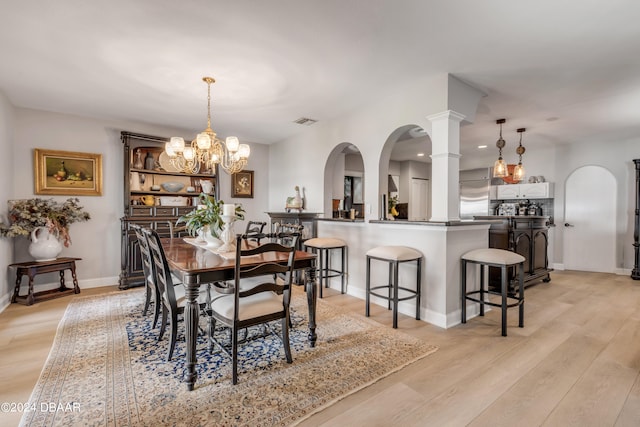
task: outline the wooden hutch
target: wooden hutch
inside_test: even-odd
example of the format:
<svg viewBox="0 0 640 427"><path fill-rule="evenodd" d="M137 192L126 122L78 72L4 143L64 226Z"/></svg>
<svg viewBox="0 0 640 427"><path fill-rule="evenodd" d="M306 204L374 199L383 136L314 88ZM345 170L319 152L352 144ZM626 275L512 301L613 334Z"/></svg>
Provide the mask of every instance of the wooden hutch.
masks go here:
<svg viewBox="0 0 640 427"><path fill-rule="evenodd" d="M146 135L122 131L121 138L124 153L123 178L124 189L123 208L124 215L121 219L121 271L119 279L119 289L126 289L144 284L144 278L139 247L135 233L129 226L133 223L156 230L161 237L170 237L172 227L179 217L194 209L194 200L201 192L200 180L210 180L213 185L212 195L218 198L217 169L205 173L189 174L181 172L171 165L164 150L165 144L170 138ZM168 191L161 185L169 182L184 184L178 191Z"/></svg>

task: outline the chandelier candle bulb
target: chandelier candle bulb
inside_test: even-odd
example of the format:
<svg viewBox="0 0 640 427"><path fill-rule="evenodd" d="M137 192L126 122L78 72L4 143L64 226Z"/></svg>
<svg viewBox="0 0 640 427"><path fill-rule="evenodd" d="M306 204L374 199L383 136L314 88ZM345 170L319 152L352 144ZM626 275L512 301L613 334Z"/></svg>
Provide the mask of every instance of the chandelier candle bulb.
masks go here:
<svg viewBox="0 0 640 427"><path fill-rule="evenodd" d="M226 138L226 144L229 151L233 153L239 150L239 141L237 137L233 136L230 136Z"/></svg>
<svg viewBox="0 0 640 427"><path fill-rule="evenodd" d="M223 207L223 215L228 216L235 216L235 204L224 204Z"/></svg>

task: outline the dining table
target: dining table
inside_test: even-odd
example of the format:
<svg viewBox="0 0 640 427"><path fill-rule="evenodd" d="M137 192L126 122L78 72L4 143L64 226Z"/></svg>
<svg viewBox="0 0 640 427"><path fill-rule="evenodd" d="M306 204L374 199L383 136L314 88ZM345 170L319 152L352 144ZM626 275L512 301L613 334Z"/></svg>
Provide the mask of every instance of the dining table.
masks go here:
<svg viewBox="0 0 640 427"><path fill-rule="evenodd" d="M196 361L196 345L198 330L200 307L198 301L199 287L216 282L234 281L235 253L219 253L203 244L196 243L195 239L184 237L161 238L161 243L170 268L172 273L181 280L185 288L185 302L184 319L186 331L186 360L183 380L186 384L188 391L192 391L197 380ZM316 255L305 251L296 250L294 264L294 270L304 272L297 285L305 287L308 309L308 339L311 347L315 347L317 338L316 331L316 311L317 295L316 272ZM258 262L249 257L241 259L243 266ZM286 264L287 260L286 253L274 260ZM244 241L248 245L257 245L257 243Z"/></svg>

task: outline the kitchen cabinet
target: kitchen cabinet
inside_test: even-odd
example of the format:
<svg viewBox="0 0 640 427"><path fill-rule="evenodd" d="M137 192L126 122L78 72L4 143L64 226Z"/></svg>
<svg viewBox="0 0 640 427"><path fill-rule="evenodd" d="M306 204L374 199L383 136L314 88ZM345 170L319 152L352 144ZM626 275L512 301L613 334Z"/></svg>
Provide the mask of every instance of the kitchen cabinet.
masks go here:
<svg viewBox="0 0 640 427"><path fill-rule="evenodd" d="M121 135L124 162L123 167L123 210L124 214L121 218L121 269L118 288L123 289L144 285L144 277L139 246L135 232L131 228L131 223L156 230L161 237L170 237L173 226L179 217L194 209L193 200L200 193L200 180L210 181L213 187L211 194L218 198L218 187L216 183L216 169L210 173L192 174L185 174L171 167L163 153L165 144L169 138L139 134L123 131ZM161 185L170 182L180 183L184 185L178 191L168 191ZM193 187L193 192L187 192L187 187Z"/></svg>
<svg viewBox="0 0 640 427"><path fill-rule="evenodd" d="M499 200L528 199L538 199L553 198L553 184L548 182L542 183L520 184L509 184L496 186L496 199Z"/></svg>
<svg viewBox="0 0 640 427"><path fill-rule="evenodd" d="M537 283L541 280L547 282L551 280L550 275L551 270L548 266L548 242L549 216L481 216L474 219L498 219L502 222L491 224L489 231L489 247L508 250L520 254L525 258L524 265L525 274L524 281L525 287ZM501 281L501 272L499 267L489 267L489 286L499 289ZM517 268L509 268L508 273L509 291L516 291L518 284Z"/></svg>

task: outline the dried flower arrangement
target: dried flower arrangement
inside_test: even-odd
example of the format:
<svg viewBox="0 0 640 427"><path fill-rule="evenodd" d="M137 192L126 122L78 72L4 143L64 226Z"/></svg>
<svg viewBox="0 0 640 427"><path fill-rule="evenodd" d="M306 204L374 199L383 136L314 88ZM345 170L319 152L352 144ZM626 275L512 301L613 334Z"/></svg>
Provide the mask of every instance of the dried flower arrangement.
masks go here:
<svg viewBox="0 0 640 427"><path fill-rule="evenodd" d="M4 237L29 236L34 229L44 226L53 234L63 241L65 248L71 244L71 239L69 233L69 227L71 223L90 220L90 215L79 203L79 198L70 198L61 203L51 199L33 198L35 199L8 200L9 211L8 215L9 224L0 223L0 236Z"/></svg>

